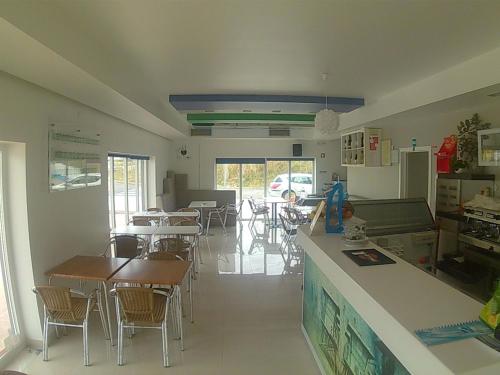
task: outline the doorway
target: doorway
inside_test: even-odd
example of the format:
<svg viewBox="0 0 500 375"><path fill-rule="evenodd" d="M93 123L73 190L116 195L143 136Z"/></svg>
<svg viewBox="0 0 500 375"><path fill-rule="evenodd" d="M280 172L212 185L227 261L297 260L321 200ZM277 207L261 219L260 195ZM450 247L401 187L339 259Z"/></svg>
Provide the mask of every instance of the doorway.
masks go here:
<svg viewBox="0 0 500 375"><path fill-rule="evenodd" d="M432 207L432 158L432 150L430 146L423 146L425 147L405 148L400 149L400 156L399 187L399 198L425 198L430 207Z"/></svg>

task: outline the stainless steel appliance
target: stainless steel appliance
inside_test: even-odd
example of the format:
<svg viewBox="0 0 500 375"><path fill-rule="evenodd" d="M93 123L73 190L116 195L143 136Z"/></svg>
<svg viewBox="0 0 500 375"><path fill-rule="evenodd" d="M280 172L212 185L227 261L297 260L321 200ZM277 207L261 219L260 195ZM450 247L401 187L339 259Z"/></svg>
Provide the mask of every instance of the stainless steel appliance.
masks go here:
<svg viewBox="0 0 500 375"><path fill-rule="evenodd" d="M444 254L455 254L458 246L458 235L461 230L461 224L464 218L462 214L463 204L473 199L475 195L484 191L494 193L495 175L472 174L463 173L461 174L439 174L436 184L436 223L439 228L439 240L438 259L442 261Z"/></svg>
<svg viewBox="0 0 500 375"><path fill-rule="evenodd" d="M433 271L437 245L437 228L425 198L411 199L355 200L350 202L354 208L354 216L366 220L366 229L368 237L382 247L412 264L429 272Z"/></svg>
<svg viewBox="0 0 500 375"><path fill-rule="evenodd" d="M438 263L437 267L439 271L438 276L478 299L484 301L489 298L495 286L495 281L500 275L500 212L482 208L469 207L465 206L464 215L465 220L458 235L458 245L455 254L446 255Z"/></svg>

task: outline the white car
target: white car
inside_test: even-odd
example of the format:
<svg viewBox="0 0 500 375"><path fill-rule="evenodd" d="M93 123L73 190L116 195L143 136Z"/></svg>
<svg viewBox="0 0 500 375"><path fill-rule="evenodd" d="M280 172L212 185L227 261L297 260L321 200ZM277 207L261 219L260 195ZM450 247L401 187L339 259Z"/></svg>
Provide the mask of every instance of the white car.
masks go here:
<svg viewBox="0 0 500 375"><path fill-rule="evenodd" d="M81 188L89 186L97 186L101 184L101 173L90 173L86 175L84 174L78 175L71 179L65 182L52 186L52 190L68 190Z"/></svg>
<svg viewBox="0 0 500 375"><path fill-rule="evenodd" d="M313 178L312 174L302 173L292 173L291 176L288 174L283 174L279 175L270 183L269 190L269 196L280 196L285 199L288 199L291 194L291 197L297 196L300 197L305 197L309 194L313 194ZM289 177L291 177L290 192L288 191L289 187Z"/></svg>

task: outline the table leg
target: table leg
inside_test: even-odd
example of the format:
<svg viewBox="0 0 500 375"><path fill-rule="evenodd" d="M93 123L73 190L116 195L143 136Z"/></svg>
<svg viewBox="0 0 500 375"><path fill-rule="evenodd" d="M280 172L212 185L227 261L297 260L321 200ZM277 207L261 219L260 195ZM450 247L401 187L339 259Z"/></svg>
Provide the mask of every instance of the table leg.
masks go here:
<svg viewBox="0 0 500 375"><path fill-rule="evenodd" d="M195 322L194 321L193 314L193 284L191 275L188 272L188 281L189 289L190 307L190 313L191 323Z"/></svg>
<svg viewBox="0 0 500 375"><path fill-rule="evenodd" d="M204 222L203 207L200 207L200 221L203 229L203 231L205 227L204 226Z"/></svg>
<svg viewBox="0 0 500 375"><path fill-rule="evenodd" d="M181 286L177 285L175 286L176 290L176 293L178 301L178 319L180 338L180 347L181 351L184 351L183 331L182 320L182 299L180 287Z"/></svg>
<svg viewBox="0 0 500 375"><path fill-rule="evenodd" d="M273 209L273 214L272 212L273 217L274 227L277 227L277 203L275 202L274 201L272 205Z"/></svg>
<svg viewBox="0 0 500 375"><path fill-rule="evenodd" d="M107 285L105 281L102 281L102 285L106 310L106 314L108 327L109 337L111 345L112 346L114 346L113 337L112 327L111 322L109 304L108 294Z"/></svg>

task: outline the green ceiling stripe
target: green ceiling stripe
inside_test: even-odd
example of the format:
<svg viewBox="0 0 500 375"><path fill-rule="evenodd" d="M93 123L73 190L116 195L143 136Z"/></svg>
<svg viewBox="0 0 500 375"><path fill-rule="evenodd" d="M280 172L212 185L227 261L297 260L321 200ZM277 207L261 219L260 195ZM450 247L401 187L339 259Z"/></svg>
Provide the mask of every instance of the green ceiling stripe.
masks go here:
<svg viewBox="0 0 500 375"><path fill-rule="evenodd" d="M302 122L314 122L315 114L294 114L260 113L190 113L186 115L189 123L202 123L207 122L211 123L223 121L237 122L238 121L253 121L257 122L268 121L279 121Z"/></svg>

